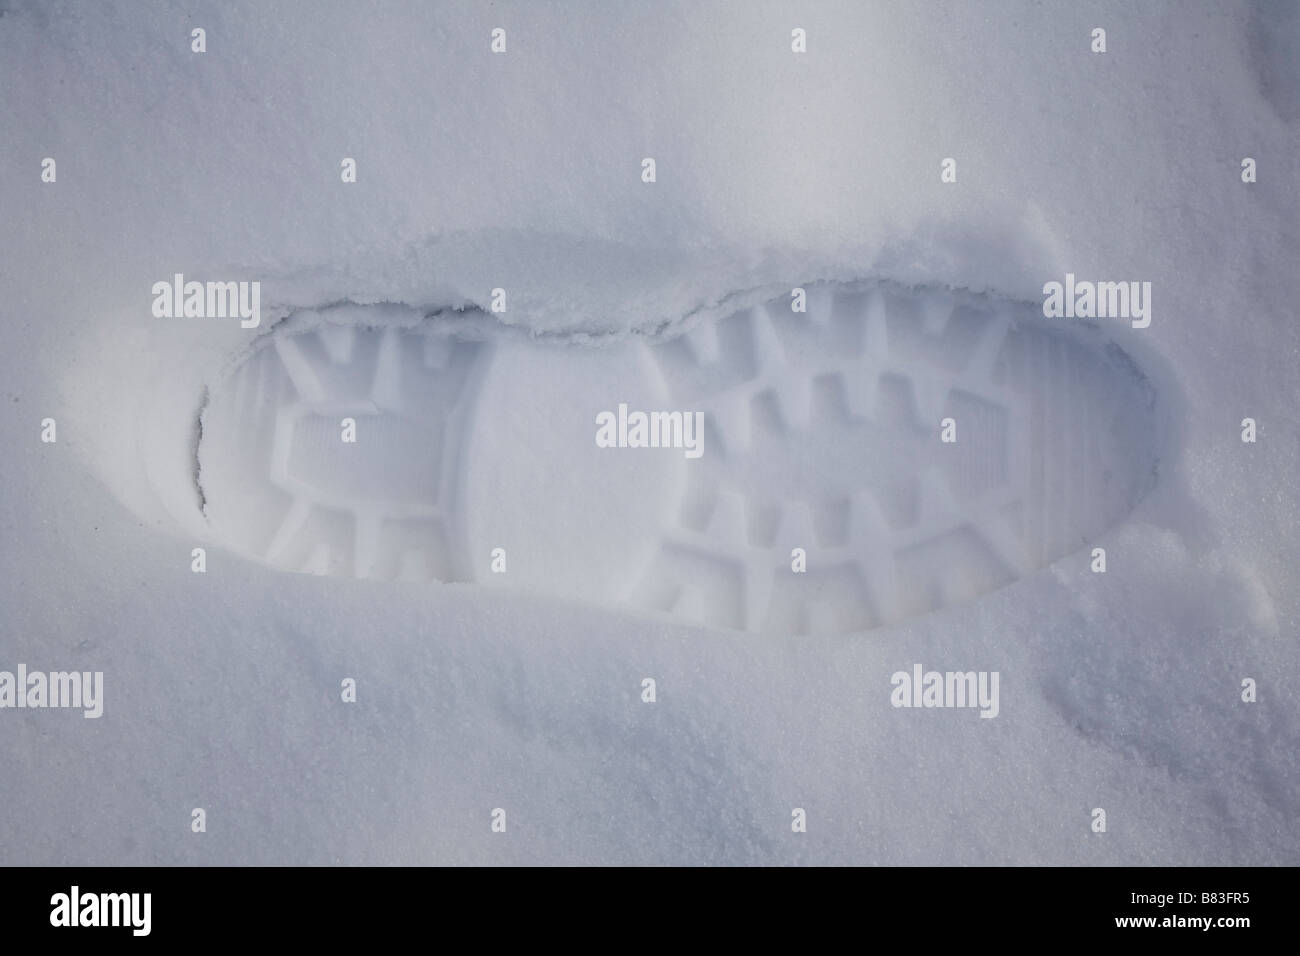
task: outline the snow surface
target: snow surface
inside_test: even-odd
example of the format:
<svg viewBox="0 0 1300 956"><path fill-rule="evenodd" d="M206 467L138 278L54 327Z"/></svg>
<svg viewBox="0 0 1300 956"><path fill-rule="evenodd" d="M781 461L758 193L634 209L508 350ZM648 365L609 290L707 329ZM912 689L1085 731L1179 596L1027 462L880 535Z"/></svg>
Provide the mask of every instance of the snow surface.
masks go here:
<svg viewBox="0 0 1300 956"><path fill-rule="evenodd" d="M0 711L0 863L995 863L1251 864L1300 862L1297 429L1300 20L1293 3L877 4L173 4L0 2L0 319L4 324L0 478L0 666L105 671L105 713ZM523 335L656 336L715 312L737 291L876 276L1036 299L1066 274L1153 282L1154 320L1140 338L1174 421L1159 486L1108 539L1109 573L1094 576L1078 554L979 600L876 631L836 638L762 639L473 586L416 587L283 574L214 550L205 576L190 573L192 538L165 501L175 475L146 474L147 461L187 459L203 388L249 341L234 321L153 319L149 287L173 275L262 279L265 318L342 299L428 306L485 305L493 286L512 290L507 321ZM892 709L888 675L913 665L1001 671L1001 715ZM359 182L339 184L340 157L358 158ZM958 184L938 183L942 157L958 158ZM358 678L358 703L339 703L341 677ZM509 53L488 52L492 27L508 29ZM1092 27L1108 29L1108 53L1088 52ZM509 833L490 833L491 808L508 809ZM657 158L658 183L640 183L641 157ZM189 52L191 27L207 29L208 53ZM808 30L809 53L790 53L792 27ZM659 703L640 703L643 676L657 678ZM42 157L58 159L57 184L39 182ZM190 808L207 809L208 833L190 833ZM38 441L43 417L58 419L58 443ZM1240 182L1241 157L1258 160L1259 182ZM1108 833L1089 832L1091 808L1107 809ZM808 833L789 832L794 806L808 809ZM1259 702L1240 702L1241 678L1258 680ZM1259 443L1239 441L1245 416L1259 421Z"/></svg>

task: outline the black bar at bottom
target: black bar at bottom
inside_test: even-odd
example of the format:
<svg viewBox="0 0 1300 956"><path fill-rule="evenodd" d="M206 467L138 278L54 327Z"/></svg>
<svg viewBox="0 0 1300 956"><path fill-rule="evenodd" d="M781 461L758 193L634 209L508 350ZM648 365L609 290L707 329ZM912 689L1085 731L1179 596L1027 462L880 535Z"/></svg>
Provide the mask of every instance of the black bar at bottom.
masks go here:
<svg viewBox="0 0 1300 956"><path fill-rule="evenodd" d="M422 929L461 929L484 941L521 932L576 938L611 931L610 946L669 945L668 928L695 926L736 939L751 931L760 936L782 931L818 935L842 928L855 935L893 926L935 941L1025 941L1130 936L1137 940L1263 940L1285 931L1294 875L1293 869L1164 868L1016 869L935 868L776 870L637 869L520 871L503 869L215 868L117 869L75 868L11 868L1 870L0 923L7 943L75 937L78 943L232 942L285 940L296 946L396 939Z"/></svg>

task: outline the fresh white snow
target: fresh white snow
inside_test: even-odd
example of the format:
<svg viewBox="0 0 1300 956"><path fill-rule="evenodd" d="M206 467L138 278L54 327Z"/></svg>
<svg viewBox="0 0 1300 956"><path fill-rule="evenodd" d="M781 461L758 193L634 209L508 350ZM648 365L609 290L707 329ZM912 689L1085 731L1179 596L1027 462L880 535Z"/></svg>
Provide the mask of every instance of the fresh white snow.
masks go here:
<svg viewBox="0 0 1300 956"><path fill-rule="evenodd" d="M844 863L1259 864L1300 862L1297 548L1300 169L1300 15L1287 3L915 4L340 4L0 2L0 364L0 669L103 671L104 713L0 710L0 863ZM231 319L155 319L149 289L179 272L203 280L261 280L264 328L291 311L346 300L425 309L488 306L493 287L509 290L509 334L604 347L690 328L793 285L877 278L1041 301L1043 284L1066 275L1152 282L1152 325L1123 335L1160 395L1164 453L1156 487L1106 538L1108 573L1092 574L1083 550L974 601L857 634L795 638L689 626L642 613L476 585L387 583L284 573L210 546L206 574L191 574L194 425L204 390L243 358L256 333ZM1001 673L1000 715L890 707L890 674L914 665ZM791 808L808 809L808 833L790 832ZM494 26L508 29L508 53L489 52ZM357 158L358 182L339 182L342 157ZM942 158L957 158L957 183L939 183ZM508 833L490 832L492 808L508 809ZM790 52L794 26L808 30L808 53ZM1088 51L1095 26L1107 28L1108 52ZM1239 440L1244 417L1260 423L1257 444ZM190 52L192 27L207 29L207 53ZM208 833L190 832L192 808L206 808ZM357 703L340 702L342 678L357 679ZM657 680L658 703L641 703L642 678ZM57 419L58 442L39 441L43 418ZM1106 808L1107 833L1089 831L1094 807ZM57 159L57 183L39 180L45 156ZM1245 156L1258 161L1258 182L1240 180ZM1245 677L1258 681L1258 703L1241 702ZM645 156L656 158L657 182L639 178Z"/></svg>

